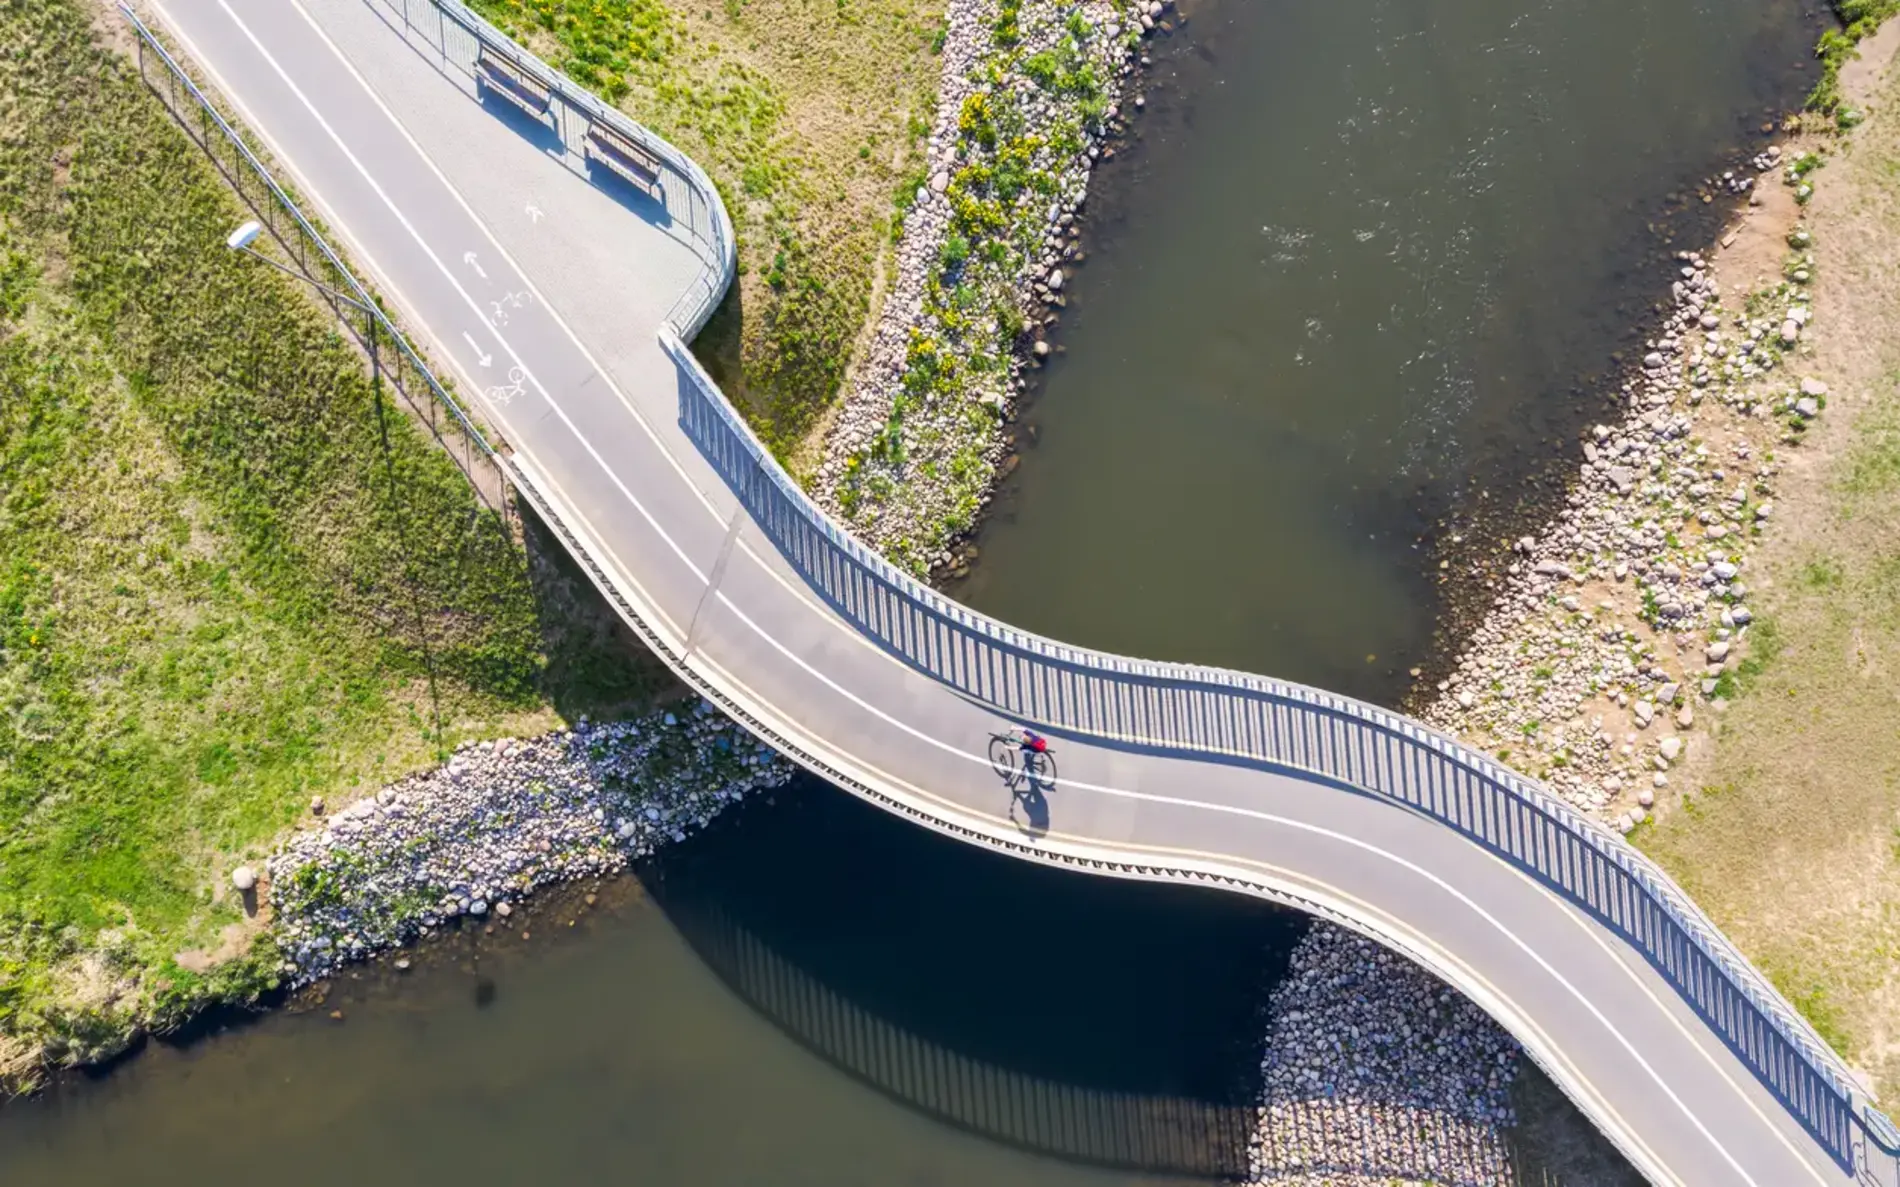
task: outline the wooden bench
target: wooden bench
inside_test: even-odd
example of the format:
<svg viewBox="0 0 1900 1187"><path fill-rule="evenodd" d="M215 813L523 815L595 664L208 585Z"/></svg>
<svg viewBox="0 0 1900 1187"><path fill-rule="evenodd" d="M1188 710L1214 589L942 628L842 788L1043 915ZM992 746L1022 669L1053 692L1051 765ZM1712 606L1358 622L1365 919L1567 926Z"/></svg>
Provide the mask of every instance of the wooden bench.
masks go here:
<svg viewBox="0 0 1900 1187"><path fill-rule="evenodd" d="M485 44L480 47L475 65L475 74L478 85L487 87L537 119L545 119L551 109L552 95L549 87L514 63L494 53Z"/></svg>
<svg viewBox="0 0 1900 1187"><path fill-rule="evenodd" d="M640 187L657 199L663 197L660 188L662 165L658 157L628 137L598 121L590 124L585 140L588 155L628 181Z"/></svg>

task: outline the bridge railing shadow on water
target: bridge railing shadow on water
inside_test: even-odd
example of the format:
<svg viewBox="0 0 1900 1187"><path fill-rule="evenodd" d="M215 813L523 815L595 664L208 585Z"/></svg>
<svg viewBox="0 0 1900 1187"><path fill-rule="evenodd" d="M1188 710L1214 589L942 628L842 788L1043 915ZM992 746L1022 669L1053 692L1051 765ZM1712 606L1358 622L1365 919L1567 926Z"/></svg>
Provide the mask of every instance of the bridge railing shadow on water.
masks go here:
<svg viewBox="0 0 1900 1187"><path fill-rule="evenodd" d="M1403 1183L1430 1168L1447 1187L1563 1187L1560 1179L1485 1126L1453 1124L1436 1112L1319 1097L1278 1103L1264 1119L1255 1104L1120 1091L1045 1078L974 1057L907 1030L831 988L724 912L703 909L686 914L668 913L698 955L735 994L805 1048L866 1085L935 1119L994 1141L1066 1160L1145 1173L1229 1181L1339 1175Z"/></svg>
<svg viewBox="0 0 1900 1187"><path fill-rule="evenodd" d="M1828 1046L1658 865L1558 798L1482 754L1403 716L1325 692L1249 674L1106 655L1030 635L962 607L886 561L830 519L778 465L675 334L661 334L678 367L680 424L789 563L833 610L893 656L1007 717L1116 748L1256 766L1395 800L1459 831L1576 904L1635 947L1843 1169L1889 1187L1900 1182L1900 1138ZM1142 876L1205 879L1208 875L1134 858L1091 863ZM911 812L874 787L860 792Z"/></svg>
<svg viewBox="0 0 1900 1187"><path fill-rule="evenodd" d="M1063 1160L1168 1177L1231 1181L1292 1175L1442 1182L1451 1187L1557 1187L1492 1127L1397 1101L1282 1094L1261 1111L1261 1046L1269 997L1305 924L1296 913L1200 890L1084 880L938 840L810 780L714 824L709 832L639 863L638 880L697 957L739 998L803 1048L861 1083L926 1116L990 1140Z"/></svg>
<svg viewBox="0 0 1900 1187"><path fill-rule="evenodd" d="M1877 1109L1831 1049L1658 866L1557 798L1479 753L1394 713L1316 690L1242 673L1116 657L1039 638L964 609L885 561L828 518L776 463L684 345L729 285L736 262L731 224L713 186L693 161L542 63L452 0L418 0L559 93L564 102L654 151L704 203L703 270L675 304L660 342L677 363L680 419L686 432L797 571L846 620L902 661L1010 717L1106 745L1254 765L1396 800L1459 831L1540 880L1634 946L1843 1169L1874 1187L1900 1187L1900 1131ZM514 486L575 552L596 583L659 652L681 667L685 661L644 623L542 493L492 445L237 131L129 7L120 10L138 35L140 73L266 224L300 271L352 295L362 308L333 303L338 318L375 358L385 339L393 348L385 375L495 507L495 475ZM731 699L705 689L733 716L857 793L914 817L919 810L822 763ZM1260 891L1245 879L1129 860L1082 862L1131 876L1217 882ZM1048 859L1006 839L971 833L971 840Z"/></svg>
<svg viewBox="0 0 1900 1187"><path fill-rule="evenodd" d="M1073 1161L1147 1172L1220 1179L1245 1178L1256 1119L1251 1105L1117 1091L1052 1080L988 1062L937 1043L884 1018L829 987L722 911L702 909L680 914L669 913L699 957L742 999L806 1048L869 1086L938 1120L1020 1148Z"/></svg>

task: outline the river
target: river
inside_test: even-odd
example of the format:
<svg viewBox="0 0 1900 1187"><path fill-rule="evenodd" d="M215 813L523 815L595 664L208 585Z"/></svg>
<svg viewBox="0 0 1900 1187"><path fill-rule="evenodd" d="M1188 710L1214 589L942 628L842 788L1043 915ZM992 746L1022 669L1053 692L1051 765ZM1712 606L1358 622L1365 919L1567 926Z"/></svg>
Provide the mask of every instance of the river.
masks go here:
<svg viewBox="0 0 1900 1187"><path fill-rule="evenodd" d="M978 608L1035 631L1124 654L1233 666L1393 704L1405 691L1408 671L1450 651L1433 634L1446 617L1443 593L1475 591L1436 581L1440 521L1478 522L1487 541L1529 526L1508 509L1541 502L1575 467L1577 431L1602 416L1599 378L1645 307L1674 279L1665 251L1708 233L1702 211L1670 217L1667 196L1728 165L1812 85L1818 16L1796 0L1427 0L1182 0L1189 26L1160 52L1134 143L1096 176L1086 223L1087 259L1069 284L1056 357L1023 423L1023 457L980 536L978 565L956 592Z"/></svg>
<svg viewBox="0 0 1900 1187"><path fill-rule="evenodd" d="M1215 891L1081 878L951 842L806 780L730 815L621 880L544 897L495 936L471 930L421 951L406 976L383 964L331 982L326 997L182 1047L154 1046L114 1071L0 1109L0 1162L8 1186L109 1183L190 1184L260 1178L287 1183L631 1183L713 1187L975 1184L1112 1187L1179 1182L1172 1171L1216 1171L1243 1164L1264 999L1304 921Z"/></svg>
<svg viewBox="0 0 1900 1187"><path fill-rule="evenodd" d="M1634 317L1667 282L1659 261L1665 200L1754 138L1768 111L1799 99L1817 26L1792 0L1187 0L1189 30L1159 46L1138 137L1098 178L1057 358L1025 420L1035 437L981 538L982 558L959 595L1026 627L1111 649L1264 671L1393 702L1446 616L1434 524L1476 520L1491 534L1564 456L1562 445L1600 407L1578 377L1603 372ZM7 1187L140 1183L640 1183L648 1187L1160 1184L1234 1164L1258 1070L1262 1008L1304 923L1297 916L1206 892L1079 878L959 846L807 781L738 810L625 879L547 896L497 936L471 931L419 951L408 975L383 964L334 981L326 995L182 1046L154 1045L112 1070L0 1110L0 1168Z"/></svg>

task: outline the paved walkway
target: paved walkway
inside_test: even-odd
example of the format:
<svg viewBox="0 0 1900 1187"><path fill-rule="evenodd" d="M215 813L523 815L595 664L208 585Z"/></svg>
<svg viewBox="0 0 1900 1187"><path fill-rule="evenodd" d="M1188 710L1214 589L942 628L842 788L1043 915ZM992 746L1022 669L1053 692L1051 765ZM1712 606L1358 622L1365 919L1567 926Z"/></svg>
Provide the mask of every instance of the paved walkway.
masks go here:
<svg viewBox="0 0 1900 1187"><path fill-rule="evenodd" d="M1137 745L1051 732L1060 775L1050 787L1019 797L991 767L989 737L1013 724L983 700L926 672L858 630L776 547L682 426L703 399L694 370L679 364L657 338L667 311L701 266L687 234L692 205L671 191L664 207L595 180L563 144L473 85L403 27L399 0L154 0L162 22L312 203L514 449L517 462L603 571L601 582L688 677L810 767L934 829L1034 858L1133 877L1205 878L1325 914L1400 950L1458 987L1503 1024L1654 1182L1780 1187L1853 1181L1653 968L1613 931L1478 843L1395 800L1237 762L1199 761Z"/></svg>

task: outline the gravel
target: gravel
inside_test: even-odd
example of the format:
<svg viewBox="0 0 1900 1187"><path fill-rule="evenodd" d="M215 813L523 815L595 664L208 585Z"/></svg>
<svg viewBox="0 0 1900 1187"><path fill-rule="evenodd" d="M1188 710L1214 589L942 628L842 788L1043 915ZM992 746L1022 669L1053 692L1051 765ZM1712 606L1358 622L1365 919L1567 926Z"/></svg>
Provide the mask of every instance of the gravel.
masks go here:
<svg viewBox="0 0 1900 1187"><path fill-rule="evenodd" d="M466 743L441 767L392 784L290 837L267 862L274 931L285 960L283 971L294 988L325 977L341 966L421 937L464 917L508 916L512 900L553 881L611 873L702 826L750 792L784 784L794 768L702 701L656 711L634 721L578 725L531 739Z"/></svg>
<svg viewBox="0 0 1900 1187"><path fill-rule="evenodd" d="M1406 960L1332 924L1316 923L1293 953L1287 976L1273 993L1263 1080L1265 1085L1252 1181L1259 1183L1322 1183L1339 1187L1394 1183L1491 1184L1511 1182L1499 1130L1514 1121L1508 1094L1519 1056L1517 1046L1476 1007Z"/></svg>

